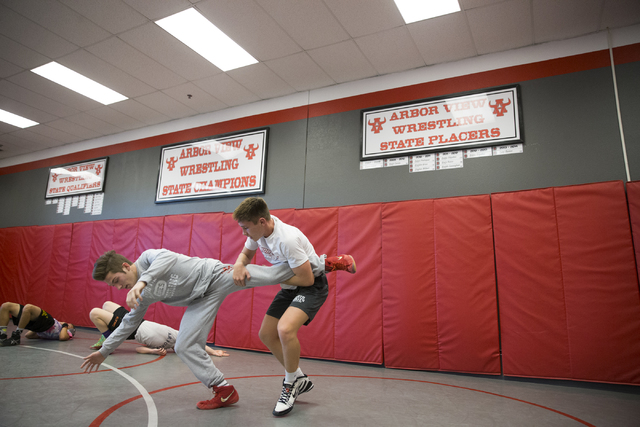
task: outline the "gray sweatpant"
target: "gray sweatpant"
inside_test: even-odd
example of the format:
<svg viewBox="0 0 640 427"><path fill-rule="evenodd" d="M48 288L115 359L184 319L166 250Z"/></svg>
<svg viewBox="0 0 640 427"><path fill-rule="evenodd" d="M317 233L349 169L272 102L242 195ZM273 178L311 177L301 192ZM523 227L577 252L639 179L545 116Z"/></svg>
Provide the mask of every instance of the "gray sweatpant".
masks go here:
<svg viewBox="0 0 640 427"><path fill-rule="evenodd" d="M234 285L232 265L224 265L215 273L208 290L202 297L195 300L188 306L182 318L176 343L174 348L176 353L202 383L209 388L220 383L224 380L224 375L216 367L204 349L208 335L211 329L219 308L226 296L238 290L278 284L294 276L292 271L287 264L267 267L249 264L247 268L251 277L244 288ZM324 263L324 259L316 257L310 260L313 267Z"/></svg>

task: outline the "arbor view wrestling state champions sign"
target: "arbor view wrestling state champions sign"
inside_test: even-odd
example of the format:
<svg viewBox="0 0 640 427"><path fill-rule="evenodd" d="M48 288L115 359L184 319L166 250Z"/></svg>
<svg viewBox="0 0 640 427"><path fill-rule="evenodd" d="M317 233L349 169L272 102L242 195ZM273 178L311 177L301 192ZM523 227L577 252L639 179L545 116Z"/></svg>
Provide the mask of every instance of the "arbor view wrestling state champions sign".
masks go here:
<svg viewBox="0 0 640 427"><path fill-rule="evenodd" d="M445 149L467 148L488 145L494 145L514 141L521 141L521 119L518 87L514 86L460 96L427 101L406 105L387 107L363 112L363 140L361 160L398 156Z"/></svg>
<svg viewBox="0 0 640 427"><path fill-rule="evenodd" d="M156 197L156 202L175 201L193 199L264 193L267 138L268 128L225 137L203 139L163 148Z"/></svg>

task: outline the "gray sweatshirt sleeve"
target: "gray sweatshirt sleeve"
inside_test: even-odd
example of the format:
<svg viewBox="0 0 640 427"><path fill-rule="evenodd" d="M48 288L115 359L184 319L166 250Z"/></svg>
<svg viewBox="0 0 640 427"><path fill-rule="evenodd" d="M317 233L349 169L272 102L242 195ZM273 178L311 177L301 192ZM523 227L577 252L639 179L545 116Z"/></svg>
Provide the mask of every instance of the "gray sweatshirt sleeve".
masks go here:
<svg viewBox="0 0 640 427"><path fill-rule="evenodd" d="M142 321L151 301L145 294L146 288L142 294L142 301L138 307L132 310L124 316L121 323L104 342L101 349L99 351L103 357L107 357L111 353L120 345L135 331Z"/></svg>

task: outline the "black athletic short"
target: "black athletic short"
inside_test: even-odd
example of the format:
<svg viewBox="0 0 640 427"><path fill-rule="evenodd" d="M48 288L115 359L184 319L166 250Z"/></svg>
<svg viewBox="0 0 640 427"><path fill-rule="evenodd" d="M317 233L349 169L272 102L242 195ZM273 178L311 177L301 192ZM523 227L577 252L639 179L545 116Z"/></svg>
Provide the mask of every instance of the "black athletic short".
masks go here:
<svg viewBox="0 0 640 427"><path fill-rule="evenodd" d="M299 308L307 314L309 318L303 325L307 325L311 322L325 301L328 295L328 284L325 273L320 276L316 277L313 285L308 287L298 287L295 289L281 289L275 297L266 313L268 315L280 319L284 313L290 306Z"/></svg>
<svg viewBox="0 0 640 427"><path fill-rule="evenodd" d="M41 309L39 317L34 320L32 320L23 328L37 333L46 331L52 327L55 323L55 319L49 314L45 311ZM24 306L20 304L20 309L19 313L17 317L12 316L13 323L17 326L21 317L23 312Z"/></svg>
<svg viewBox="0 0 640 427"><path fill-rule="evenodd" d="M120 306L114 312L111 320L108 325L108 330L113 331L121 324L123 317L129 312L124 307ZM134 339L137 331L137 327L136 329L127 339L131 340Z"/></svg>

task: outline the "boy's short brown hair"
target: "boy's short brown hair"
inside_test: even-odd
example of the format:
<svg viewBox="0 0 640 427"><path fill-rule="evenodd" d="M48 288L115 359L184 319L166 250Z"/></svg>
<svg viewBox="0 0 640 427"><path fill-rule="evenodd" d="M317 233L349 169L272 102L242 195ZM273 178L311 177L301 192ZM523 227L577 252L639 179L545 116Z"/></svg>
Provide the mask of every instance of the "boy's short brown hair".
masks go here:
<svg viewBox="0 0 640 427"><path fill-rule="evenodd" d="M236 221L252 221L254 224L258 222L260 218L264 218L268 221L271 219L269 210L267 204L262 198L254 197L249 197L244 200L235 210L233 214L233 219Z"/></svg>
<svg viewBox="0 0 640 427"><path fill-rule="evenodd" d="M122 265L123 263L134 264L123 256L117 253L113 250L104 253L102 256L101 255L95 263L92 275L94 280L101 281L105 281L106 275L110 272L115 273L124 272Z"/></svg>

